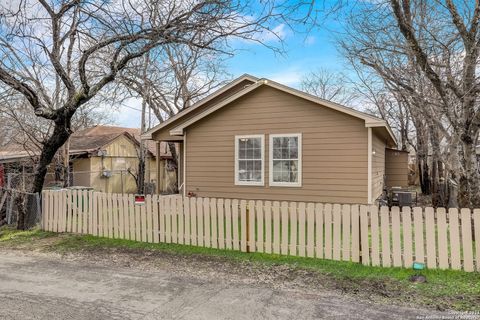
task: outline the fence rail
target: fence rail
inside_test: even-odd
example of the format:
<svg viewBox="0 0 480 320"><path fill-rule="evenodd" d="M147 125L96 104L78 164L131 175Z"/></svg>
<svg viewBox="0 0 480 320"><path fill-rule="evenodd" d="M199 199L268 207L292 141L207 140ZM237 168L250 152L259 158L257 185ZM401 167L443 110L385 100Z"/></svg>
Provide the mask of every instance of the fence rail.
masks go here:
<svg viewBox="0 0 480 320"><path fill-rule="evenodd" d="M294 202L258 201L206 198L186 198L179 196L146 196L144 204L135 204L134 195L110 194L87 191L68 190L64 191L43 191L43 229L56 232L69 232L154 243L163 242L250 252L258 252L357 262L365 265L391 267L411 267L414 262L425 263L428 268L452 269L470 271L480 271L480 209L459 209L408 208L368 206Z"/></svg>

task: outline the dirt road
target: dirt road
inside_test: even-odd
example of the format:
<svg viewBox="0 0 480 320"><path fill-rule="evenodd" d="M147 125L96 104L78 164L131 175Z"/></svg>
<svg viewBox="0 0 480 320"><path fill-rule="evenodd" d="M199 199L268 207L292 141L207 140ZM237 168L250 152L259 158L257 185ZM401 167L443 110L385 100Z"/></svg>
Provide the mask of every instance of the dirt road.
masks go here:
<svg viewBox="0 0 480 320"><path fill-rule="evenodd" d="M330 292L306 290L296 290L274 287L245 279L232 280L206 274L183 272L172 272L171 267L143 268L94 263L79 259L65 259L60 256L12 251L2 251L0 255L0 319L214 319L399 319L416 318L438 314L431 311L418 310L401 307L372 304Z"/></svg>

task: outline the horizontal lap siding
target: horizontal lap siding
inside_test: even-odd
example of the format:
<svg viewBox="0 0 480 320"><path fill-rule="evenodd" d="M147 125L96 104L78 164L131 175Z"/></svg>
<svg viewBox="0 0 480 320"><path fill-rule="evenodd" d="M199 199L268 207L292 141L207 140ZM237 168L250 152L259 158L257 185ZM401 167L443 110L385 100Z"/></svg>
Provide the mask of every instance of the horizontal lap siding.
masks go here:
<svg viewBox="0 0 480 320"><path fill-rule="evenodd" d="M408 153L395 150L386 149L386 182L387 186L399 186L404 187L408 186L408 171L409 173L408 164Z"/></svg>
<svg viewBox="0 0 480 320"><path fill-rule="evenodd" d="M235 197L245 199L291 200L302 201L355 203L366 203L367 197L367 132L364 121L271 88L260 88L201 120L187 129L186 156L186 190L202 197ZM302 133L303 171L302 187L269 187L268 182L269 134ZM265 186L235 186L234 181L234 136L248 134L265 134Z"/></svg>
<svg viewBox="0 0 480 320"><path fill-rule="evenodd" d="M373 134L372 137L372 146L375 153L372 158L372 194L373 200L377 199L382 193L384 183L385 167L385 144L377 135Z"/></svg>

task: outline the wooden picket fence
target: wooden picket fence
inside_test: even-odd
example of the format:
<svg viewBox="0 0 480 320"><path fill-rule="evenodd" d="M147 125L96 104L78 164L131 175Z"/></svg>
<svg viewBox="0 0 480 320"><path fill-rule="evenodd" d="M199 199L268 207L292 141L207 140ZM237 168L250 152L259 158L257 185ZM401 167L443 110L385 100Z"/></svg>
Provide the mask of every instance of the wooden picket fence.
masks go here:
<svg viewBox="0 0 480 320"><path fill-rule="evenodd" d="M428 268L452 269L470 271L480 271L480 209L459 209L408 208L368 206L294 202L253 201L232 199L198 198L185 198L181 196L146 196L144 204L136 204L133 195L110 194L85 191L68 190L64 191L44 191L42 225L45 230L56 232L69 232L113 238L155 243L164 242L248 252L257 252L356 262L366 265L390 267L390 266L411 268L413 262L425 263Z"/></svg>

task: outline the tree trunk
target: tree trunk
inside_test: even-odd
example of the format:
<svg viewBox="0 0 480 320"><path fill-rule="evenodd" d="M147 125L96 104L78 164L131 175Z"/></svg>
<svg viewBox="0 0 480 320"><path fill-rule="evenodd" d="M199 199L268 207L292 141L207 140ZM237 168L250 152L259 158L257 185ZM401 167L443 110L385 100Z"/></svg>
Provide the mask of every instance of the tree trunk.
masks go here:
<svg viewBox="0 0 480 320"><path fill-rule="evenodd" d="M178 155L176 151L176 147L174 142L168 142L169 149L172 156L172 158L175 163L175 169L174 167L175 172L175 176L178 177L178 169L179 164L180 166L178 159ZM177 179L176 184L174 188L174 193L178 193L179 189L179 182L177 177Z"/></svg>
<svg viewBox="0 0 480 320"><path fill-rule="evenodd" d="M458 204L462 207L469 208L478 208L480 205L480 176L478 172L478 167L475 144L472 138L465 135L461 137L462 144L460 161L463 167L459 176Z"/></svg>
<svg viewBox="0 0 480 320"><path fill-rule="evenodd" d="M22 193L17 193L17 194L14 199L14 202L17 209L18 218L17 219L17 229L20 230L26 230L27 228L26 220L27 220L26 214L27 212L25 209L25 195Z"/></svg>
<svg viewBox="0 0 480 320"><path fill-rule="evenodd" d="M34 176L34 180L31 187L30 191L33 193L39 193L42 191L44 183L48 168L53 158L57 152L64 144L67 141L71 134L71 128L70 123L72 119L63 117L56 120L54 129L51 135L45 143L40 155L39 161L35 169Z"/></svg>

